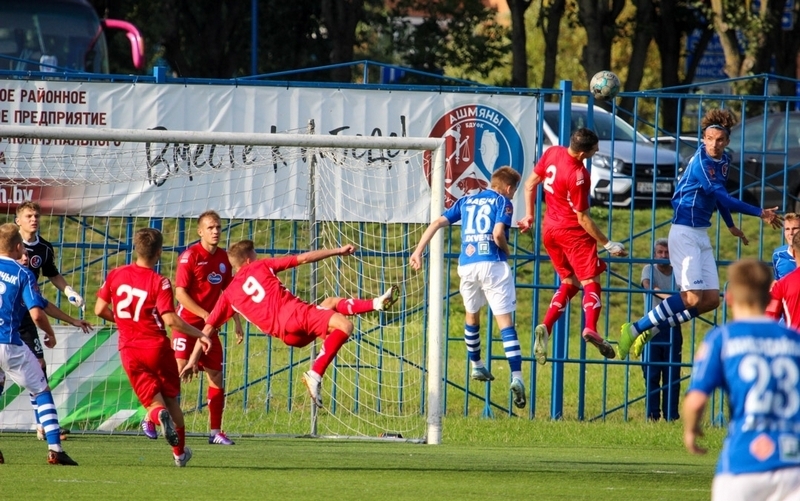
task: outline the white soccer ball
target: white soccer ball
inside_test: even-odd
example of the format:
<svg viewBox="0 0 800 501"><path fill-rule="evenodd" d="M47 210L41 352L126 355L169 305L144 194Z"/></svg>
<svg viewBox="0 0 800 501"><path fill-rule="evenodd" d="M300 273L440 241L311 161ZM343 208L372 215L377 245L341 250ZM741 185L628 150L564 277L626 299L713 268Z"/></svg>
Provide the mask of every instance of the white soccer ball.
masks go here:
<svg viewBox="0 0 800 501"><path fill-rule="evenodd" d="M610 100L617 96L619 92L621 84L619 79L615 73L607 70L603 70L595 74L591 79L589 88L596 99Z"/></svg>

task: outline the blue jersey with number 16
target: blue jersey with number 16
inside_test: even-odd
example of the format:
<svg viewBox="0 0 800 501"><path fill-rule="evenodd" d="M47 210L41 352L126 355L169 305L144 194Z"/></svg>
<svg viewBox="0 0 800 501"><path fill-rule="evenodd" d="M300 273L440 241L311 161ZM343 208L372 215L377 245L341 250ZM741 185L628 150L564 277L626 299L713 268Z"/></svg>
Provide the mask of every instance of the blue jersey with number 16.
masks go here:
<svg viewBox="0 0 800 501"><path fill-rule="evenodd" d="M461 238L462 242L459 265L463 265L488 261L507 261L507 255L498 248L494 241L493 232L496 223L503 223L505 227L505 235L507 239L512 222L513 206L509 199L491 190L485 190L477 194L462 197L442 215L452 224L462 220Z"/></svg>
<svg viewBox="0 0 800 501"><path fill-rule="evenodd" d="M717 468L717 474L737 474L762 472L800 465L800 334L764 317L733 322L716 328L706 336L696 355L689 392L695 390L710 396L717 387L723 389L729 397L730 421Z"/></svg>
<svg viewBox="0 0 800 501"><path fill-rule="evenodd" d="M0 256L0 344L12 344L20 346L23 344L21 340L19 331L22 320L27 310L34 307L45 308L47 304L46 300L40 294L36 280L32 272L26 267L19 264L14 260L5 256Z"/></svg>

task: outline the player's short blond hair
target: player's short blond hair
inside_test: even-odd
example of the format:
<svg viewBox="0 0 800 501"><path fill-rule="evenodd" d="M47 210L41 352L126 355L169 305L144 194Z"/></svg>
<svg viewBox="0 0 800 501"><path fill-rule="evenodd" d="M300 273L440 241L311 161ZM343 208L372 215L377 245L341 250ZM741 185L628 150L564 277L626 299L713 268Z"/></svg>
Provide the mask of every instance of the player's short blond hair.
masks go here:
<svg viewBox="0 0 800 501"><path fill-rule="evenodd" d="M199 227L204 219L212 219L214 222L221 223L221 219L219 215L216 211L212 210L207 210L199 215L197 220L197 224Z"/></svg>
<svg viewBox="0 0 800 501"><path fill-rule="evenodd" d="M507 186L514 187L514 188L518 187L522 176L510 166L503 166L493 172L491 178L491 184L493 188L498 187L496 183L501 183Z"/></svg>
<svg viewBox="0 0 800 501"><path fill-rule="evenodd" d="M251 256L255 251L254 242L251 240L243 240L234 244L228 248L227 253L232 266L238 268L242 266L247 258Z"/></svg>
<svg viewBox="0 0 800 501"><path fill-rule="evenodd" d="M163 236L159 230L152 228L144 228L137 230L134 236L134 247L137 254L140 257L147 260L152 260L157 256L163 245Z"/></svg>
<svg viewBox="0 0 800 501"><path fill-rule="evenodd" d="M800 219L800 215L797 215L799 214L793 212L789 212L784 215L784 222L787 221L791 221Z"/></svg>
<svg viewBox="0 0 800 501"><path fill-rule="evenodd" d="M23 241L17 225L13 223L7 223L0 225L0 253L7 255L12 253Z"/></svg>
<svg viewBox="0 0 800 501"><path fill-rule="evenodd" d="M16 215L19 216L23 211L27 210L31 210L37 213L41 214L41 209L40 205L36 202L30 201L25 201L17 207L16 211Z"/></svg>
<svg viewBox="0 0 800 501"><path fill-rule="evenodd" d="M771 299L770 290L773 280L773 274L767 265L753 258L746 258L733 263L728 269L728 282L727 293L734 303L755 307L765 310Z"/></svg>

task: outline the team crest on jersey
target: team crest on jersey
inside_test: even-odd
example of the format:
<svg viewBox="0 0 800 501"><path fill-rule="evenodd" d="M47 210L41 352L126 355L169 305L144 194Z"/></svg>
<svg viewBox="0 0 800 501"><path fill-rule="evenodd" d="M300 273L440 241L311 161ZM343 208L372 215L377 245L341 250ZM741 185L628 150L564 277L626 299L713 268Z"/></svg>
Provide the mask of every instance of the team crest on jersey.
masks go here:
<svg viewBox="0 0 800 501"><path fill-rule="evenodd" d="M224 263L220 263L219 266L220 273L225 274L227 269L225 264Z"/></svg>
<svg viewBox="0 0 800 501"><path fill-rule="evenodd" d="M29 263L30 267L33 268L37 269L41 267L42 263L42 259L39 255L35 255L30 258Z"/></svg>
<svg viewBox="0 0 800 501"><path fill-rule="evenodd" d="M476 250L473 244L469 244L464 251L467 256L470 257L474 254Z"/></svg>
<svg viewBox="0 0 800 501"><path fill-rule="evenodd" d="M207 277L208 282L215 285L220 284L222 281L222 275L219 274L215 272L211 272Z"/></svg>
<svg viewBox="0 0 800 501"><path fill-rule="evenodd" d="M727 177L729 167L727 163L723 163L721 167L721 173L723 177Z"/></svg>
<svg viewBox="0 0 800 501"><path fill-rule="evenodd" d="M445 138L445 207L449 208L461 197L477 193L489 187L492 173L499 167L510 166L522 174L525 160L521 136L515 125L502 113L496 109L484 105L473 104L456 107L446 112L438 120L429 134L429 137ZM424 170L427 179L430 184L431 153L426 151L424 159Z"/></svg>

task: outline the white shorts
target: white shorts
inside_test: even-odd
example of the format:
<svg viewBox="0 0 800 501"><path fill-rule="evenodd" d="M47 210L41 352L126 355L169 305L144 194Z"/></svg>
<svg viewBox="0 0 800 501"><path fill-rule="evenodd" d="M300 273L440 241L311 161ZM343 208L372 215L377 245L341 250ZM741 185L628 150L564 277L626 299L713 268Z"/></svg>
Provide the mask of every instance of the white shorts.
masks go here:
<svg viewBox="0 0 800 501"><path fill-rule="evenodd" d="M11 344L0 344L0 369L5 372L7 378L34 395L42 392L47 388L48 384L39 362L31 350L25 345L19 346Z"/></svg>
<svg viewBox="0 0 800 501"><path fill-rule="evenodd" d="M459 289L462 296L466 313L477 313L483 305L488 303L494 315L499 315L514 312L516 308L516 299L514 279L509 266L506 262L480 262L458 267L458 274L461 280Z"/></svg>
<svg viewBox="0 0 800 501"><path fill-rule="evenodd" d="M677 285L680 291L699 290L720 290L719 277L717 266L709 238L707 228L696 228L672 224L668 240L670 260Z"/></svg>
<svg viewBox="0 0 800 501"><path fill-rule="evenodd" d="M781 500L790 501L800 501L800 467L790 467L766 472L732 475L734 474L719 474L715 476L712 485L712 501L777 501Z"/></svg>

